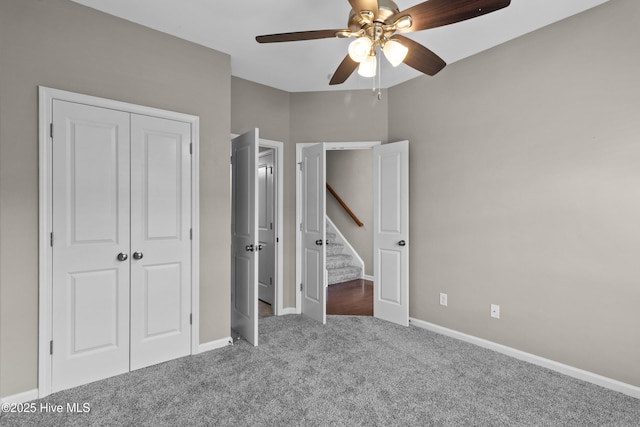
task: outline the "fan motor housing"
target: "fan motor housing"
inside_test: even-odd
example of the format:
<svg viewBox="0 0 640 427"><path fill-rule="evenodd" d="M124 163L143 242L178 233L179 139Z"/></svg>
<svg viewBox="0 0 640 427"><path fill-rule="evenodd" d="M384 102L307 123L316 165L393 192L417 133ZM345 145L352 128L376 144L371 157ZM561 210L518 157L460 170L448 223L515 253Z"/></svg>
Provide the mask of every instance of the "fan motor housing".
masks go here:
<svg viewBox="0 0 640 427"><path fill-rule="evenodd" d="M388 0L378 0L378 15L375 21L380 23L384 23L391 17L400 12L399 9L395 2ZM354 10L351 10L348 22L348 28L353 31L357 31L373 23L371 22L361 16L359 11L357 14Z"/></svg>

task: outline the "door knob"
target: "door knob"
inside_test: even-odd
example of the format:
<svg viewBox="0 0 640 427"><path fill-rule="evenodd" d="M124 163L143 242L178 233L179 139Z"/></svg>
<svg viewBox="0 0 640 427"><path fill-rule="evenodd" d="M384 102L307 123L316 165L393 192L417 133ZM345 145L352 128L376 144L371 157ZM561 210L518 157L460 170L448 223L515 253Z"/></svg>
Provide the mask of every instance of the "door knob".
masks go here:
<svg viewBox="0 0 640 427"><path fill-rule="evenodd" d="M257 250L260 251L263 249L263 245L262 244L258 244L257 246Z"/></svg>
<svg viewBox="0 0 640 427"><path fill-rule="evenodd" d="M402 240L398 242L398 245L401 246L406 246L406 244L405 240Z"/></svg>
<svg viewBox="0 0 640 427"><path fill-rule="evenodd" d="M126 261L128 257L128 255L122 252L117 255L117 259L120 261Z"/></svg>
<svg viewBox="0 0 640 427"><path fill-rule="evenodd" d="M315 241L315 244L319 246L321 246L323 243L322 239L319 239Z"/></svg>
<svg viewBox="0 0 640 427"><path fill-rule="evenodd" d="M135 260L139 260L143 258L143 253L141 252L134 252L133 255L132 255Z"/></svg>
<svg viewBox="0 0 640 427"><path fill-rule="evenodd" d="M245 250L248 251L252 252L254 251L254 247L253 244L250 244L245 246Z"/></svg>

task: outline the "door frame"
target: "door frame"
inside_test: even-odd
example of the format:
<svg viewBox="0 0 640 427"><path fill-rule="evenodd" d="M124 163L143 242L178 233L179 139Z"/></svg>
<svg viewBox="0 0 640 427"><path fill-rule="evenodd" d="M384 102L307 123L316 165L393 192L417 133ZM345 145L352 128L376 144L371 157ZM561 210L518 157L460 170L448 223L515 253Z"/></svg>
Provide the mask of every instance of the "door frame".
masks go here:
<svg viewBox="0 0 640 427"><path fill-rule="evenodd" d="M270 148L274 150L274 166L276 170L275 179L275 207L276 225L275 235L277 244L275 268L275 280L273 312L274 316L289 314L289 312L285 312L283 304L283 258L284 249L283 230L283 219L284 211L283 207L284 189L284 142L266 139L259 137L259 147ZM232 132L230 140L240 135Z"/></svg>
<svg viewBox="0 0 640 427"><path fill-rule="evenodd" d="M50 242L52 227L52 168L51 132L53 100L60 100L161 118L186 122L191 125L192 139L191 174L191 221L193 232L191 243L191 311L192 315L191 336L191 354L197 354L199 350L199 174L199 116L190 115L61 90L43 86L39 86L38 152L39 156L38 201L39 222L38 239L39 304L38 337L38 397L42 398L51 394L51 376L52 372L50 348L52 334L52 249Z"/></svg>
<svg viewBox="0 0 640 427"><path fill-rule="evenodd" d="M318 142L296 143L296 231L296 279L295 283L296 291L296 301L295 310L296 314L302 314L302 294L301 290L302 276L302 255L301 251L302 245L302 235L301 231L302 213L302 176L300 166L302 159L302 152L303 148L320 143ZM325 150L358 150L371 149L376 146L382 145L382 141L361 141L359 142L329 142L325 143Z"/></svg>

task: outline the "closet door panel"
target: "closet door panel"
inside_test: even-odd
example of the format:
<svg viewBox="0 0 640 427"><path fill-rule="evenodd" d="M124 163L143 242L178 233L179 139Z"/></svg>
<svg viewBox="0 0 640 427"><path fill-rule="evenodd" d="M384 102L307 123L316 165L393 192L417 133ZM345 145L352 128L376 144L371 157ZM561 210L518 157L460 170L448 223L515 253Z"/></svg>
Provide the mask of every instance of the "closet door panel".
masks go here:
<svg viewBox="0 0 640 427"><path fill-rule="evenodd" d="M136 369L190 354L190 295L191 281L190 272L191 254L190 225L191 187L190 155L191 129L188 123L133 114L131 118L132 147L131 152L131 192L132 196L131 217L132 232L131 237L131 370Z"/></svg>
<svg viewBox="0 0 640 427"><path fill-rule="evenodd" d="M129 114L117 111L64 101L53 100L53 104L52 181L52 276L52 391L55 392L129 371L129 262L128 258L130 230L129 225Z"/></svg>

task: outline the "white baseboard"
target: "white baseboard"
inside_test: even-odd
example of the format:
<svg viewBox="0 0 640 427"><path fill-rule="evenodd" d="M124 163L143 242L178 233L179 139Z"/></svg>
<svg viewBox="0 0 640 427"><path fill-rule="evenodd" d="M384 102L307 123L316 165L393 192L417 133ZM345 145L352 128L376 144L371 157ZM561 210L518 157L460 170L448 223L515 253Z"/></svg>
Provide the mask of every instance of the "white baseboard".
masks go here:
<svg viewBox="0 0 640 427"><path fill-rule="evenodd" d="M282 315L295 314L299 314L296 309L295 307L286 307L288 308L283 308L278 315L280 316Z"/></svg>
<svg viewBox="0 0 640 427"><path fill-rule="evenodd" d="M233 341L231 337L226 337L221 339L205 343L200 344L198 347L198 353L201 353L222 348L226 346L232 345Z"/></svg>
<svg viewBox="0 0 640 427"><path fill-rule="evenodd" d="M500 344L477 337L460 332L414 318L410 318L410 323L418 327L492 350L523 361L547 368L565 375L591 383L628 395L635 398L640 399L640 387L629 384L558 362Z"/></svg>
<svg viewBox="0 0 640 427"><path fill-rule="evenodd" d="M369 275L365 275L367 274L363 275L363 279L368 280L373 282L374 281L374 277Z"/></svg>
<svg viewBox="0 0 640 427"><path fill-rule="evenodd" d="M0 398L0 403L12 403L14 404L23 403L38 399L39 397L38 389L33 389L28 391Z"/></svg>

